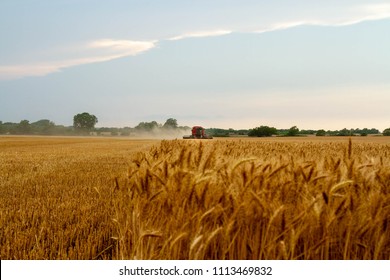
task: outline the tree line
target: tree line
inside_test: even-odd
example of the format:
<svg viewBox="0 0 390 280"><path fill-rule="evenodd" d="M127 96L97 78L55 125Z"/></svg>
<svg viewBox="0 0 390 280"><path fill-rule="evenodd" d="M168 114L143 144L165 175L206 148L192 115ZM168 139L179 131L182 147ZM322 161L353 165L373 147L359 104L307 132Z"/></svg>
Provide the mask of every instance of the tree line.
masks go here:
<svg viewBox="0 0 390 280"><path fill-rule="evenodd" d="M27 120L22 120L18 123L0 121L0 134L21 135L63 135L67 136L78 135L93 135L130 136L131 134L144 133L151 133L168 132L174 130L188 130L191 128L187 126L179 126L176 119L172 118L167 119L163 125L155 121L147 122L140 122L136 127L124 127L120 128L114 127L95 127L98 122L98 118L94 115L86 112L75 115L73 118L73 126L56 125L54 122L47 119L43 119L35 122L31 122Z"/></svg>
<svg viewBox="0 0 390 280"><path fill-rule="evenodd" d="M374 128L369 129L365 128L361 129L357 128L356 129L352 128L350 129L344 128L340 130L329 130L325 131L324 129L314 130L300 130L296 125L288 129L277 129L274 127L264 126L260 126L249 130L248 136L258 137L281 136L304 136L308 135L323 136L360 136L377 135L381 133L378 129ZM386 128L382 133L382 135L386 136L390 136L390 128Z"/></svg>
<svg viewBox="0 0 390 280"><path fill-rule="evenodd" d="M0 121L0 134L23 135L99 135L126 136L139 133L148 133L169 132L175 130L190 130L189 126L179 126L177 120L173 118L167 119L163 125L156 121L146 122L140 122L136 127L124 127L120 128L112 127L103 127L97 128L95 127L98 122L98 118L95 115L85 112L73 116L73 126L57 125L53 122L47 119L43 119L31 123L27 120L21 120L19 123L5 122ZM242 129L236 130L231 128L227 129L217 128L206 128L206 133L215 137L243 136L258 137L285 136L303 136L307 135L326 136L363 136L381 134L377 128L350 129L344 128L340 130L326 130L322 129L316 130L301 130L296 126L286 129L280 129L263 125L250 129ZM381 132L385 136L390 136L390 127Z"/></svg>

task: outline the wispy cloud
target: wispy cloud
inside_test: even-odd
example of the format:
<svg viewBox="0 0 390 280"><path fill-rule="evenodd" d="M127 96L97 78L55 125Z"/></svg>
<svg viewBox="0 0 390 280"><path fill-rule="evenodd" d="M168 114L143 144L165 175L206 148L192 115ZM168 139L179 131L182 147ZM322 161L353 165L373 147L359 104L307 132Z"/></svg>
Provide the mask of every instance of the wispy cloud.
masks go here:
<svg viewBox="0 0 390 280"><path fill-rule="evenodd" d="M72 58L61 60L54 60L44 61L28 64L21 64L0 66L0 80L15 79L30 76L43 76L60 71L62 69L81 65L108 61L128 56L133 56L149 50L155 47L157 42L155 41L137 41L121 40L104 39L90 42L76 48L72 47L70 52L65 55Z"/></svg>
<svg viewBox="0 0 390 280"><path fill-rule="evenodd" d="M106 49L104 50L124 52L123 53L123 55L136 55L143 52L148 50L154 47L157 42L158 41L135 41L123 40L101 39L103 40L99 40L91 42L87 45L87 48Z"/></svg>
<svg viewBox="0 0 390 280"><path fill-rule="evenodd" d="M295 22L282 22L270 25L257 30L253 31L253 33L263 33L270 32L274 31L287 29L303 25L310 24L306 21L297 21Z"/></svg>
<svg viewBox="0 0 390 280"><path fill-rule="evenodd" d="M271 24L266 25L263 27L253 31L253 33L263 33L276 31L283 30L305 25L320 26L331 26L335 27L340 26L345 26L357 24L367 21L372 21L385 19L390 18L390 4L385 3L381 4L374 4L358 6L350 10L350 14L346 15L345 18L337 18L319 19L315 19L311 18L298 21L284 22L278 22Z"/></svg>
<svg viewBox="0 0 390 280"><path fill-rule="evenodd" d="M333 26L345 26L357 24L367 21L383 20L384 19L390 18L390 4L373 4L369 5L358 6L351 11L355 15L345 19L334 20L324 21L326 20L318 21L313 21L310 23L314 25Z"/></svg>
<svg viewBox="0 0 390 280"><path fill-rule="evenodd" d="M230 30L214 30L210 31L205 31L193 32L187 33L167 39L173 41L180 40L188 38L193 38L210 37L226 35L232 33L232 31Z"/></svg>

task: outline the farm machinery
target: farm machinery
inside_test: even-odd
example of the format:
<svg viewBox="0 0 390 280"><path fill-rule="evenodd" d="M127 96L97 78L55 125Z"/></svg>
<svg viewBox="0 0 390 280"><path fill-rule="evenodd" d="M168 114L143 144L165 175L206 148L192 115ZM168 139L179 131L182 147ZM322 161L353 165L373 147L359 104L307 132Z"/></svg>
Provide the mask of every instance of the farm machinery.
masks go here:
<svg viewBox="0 0 390 280"><path fill-rule="evenodd" d="M205 129L203 127L199 126L194 126L191 131L191 135L187 135L183 136L183 139L213 139L213 137L205 133Z"/></svg>

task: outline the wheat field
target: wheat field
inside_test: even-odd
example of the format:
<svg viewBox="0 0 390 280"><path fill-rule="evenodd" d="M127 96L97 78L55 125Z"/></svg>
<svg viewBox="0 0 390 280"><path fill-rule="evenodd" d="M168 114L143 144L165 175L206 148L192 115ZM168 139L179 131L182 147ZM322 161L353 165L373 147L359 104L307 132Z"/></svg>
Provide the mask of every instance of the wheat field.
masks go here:
<svg viewBox="0 0 390 280"><path fill-rule="evenodd" d="M344 137L251 138L212 140L138 140L107 138L75 138L1 137L0 142L0 259L203 259L289 259L390 259L390 139L386 137Z"/></svg>

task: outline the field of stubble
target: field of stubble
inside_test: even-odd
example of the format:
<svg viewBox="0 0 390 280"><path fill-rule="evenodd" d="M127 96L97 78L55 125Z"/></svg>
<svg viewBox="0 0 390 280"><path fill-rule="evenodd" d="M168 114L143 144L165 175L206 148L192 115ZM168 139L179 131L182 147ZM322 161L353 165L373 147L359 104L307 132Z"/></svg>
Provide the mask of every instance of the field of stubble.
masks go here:
<svg viewBox="0 0 390 280"><path fill-rule="evenodd" d="M188 140L139 140L108 138L12 137L0 137L0 259L245 259L390 259L390 137L353 137L351 141L347 138L292 138Z"/></svg>

